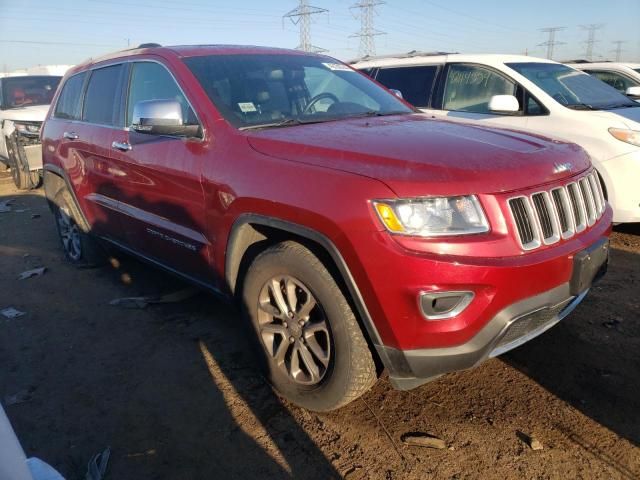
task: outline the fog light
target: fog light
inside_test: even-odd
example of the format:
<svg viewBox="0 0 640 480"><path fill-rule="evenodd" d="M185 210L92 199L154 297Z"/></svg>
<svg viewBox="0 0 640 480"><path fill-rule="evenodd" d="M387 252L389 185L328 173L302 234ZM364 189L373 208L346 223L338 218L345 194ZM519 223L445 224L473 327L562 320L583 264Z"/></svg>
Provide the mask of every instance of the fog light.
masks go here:
<svg viewBox="0 0 640 480"><path fill-rule="evenodd" d="M440 320L452 318L464 311L474 298L474 293L470 291L437 291L433 292L421 292L419 296L419 305L423 315L428 320Z"/></svg>

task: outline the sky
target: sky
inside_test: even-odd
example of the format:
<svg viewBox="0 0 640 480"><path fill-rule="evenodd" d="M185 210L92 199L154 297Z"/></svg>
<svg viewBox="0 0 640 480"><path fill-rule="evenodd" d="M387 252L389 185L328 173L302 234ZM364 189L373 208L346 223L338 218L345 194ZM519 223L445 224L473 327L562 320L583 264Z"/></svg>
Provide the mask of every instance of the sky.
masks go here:
<svg viewBox="0 0 640 480"><path fill-rule="evenodd" d="M85 59L145 42L155 42L165 45L213 43L250 44L295 48L299 43L299 28L282 16L297 6L297 0L237 0L233 2L216 0L56 0L0 0L0 70L7 71L38 65L75 64ZM617 0L613 9L609 2L586 0L389 0L376 8L375 28L386 33L375 37L376 54L405 53L412 50L472 53L508 53L546 56L546 47L538 46L548 39L539 29L546 27L567 27L558 33L554 60L584 58L587 33L580 25L600 24L594 48L594 59L614 59L615 40L623 40L622 60L640 62L640 0ZM326 49L330 55L343 60L355 59L359 52L359 37L350 37L360 29L357 11L349 8L360 0L309 0L310 4L329 11L312 17L311 36L313 45Z"/></svg>

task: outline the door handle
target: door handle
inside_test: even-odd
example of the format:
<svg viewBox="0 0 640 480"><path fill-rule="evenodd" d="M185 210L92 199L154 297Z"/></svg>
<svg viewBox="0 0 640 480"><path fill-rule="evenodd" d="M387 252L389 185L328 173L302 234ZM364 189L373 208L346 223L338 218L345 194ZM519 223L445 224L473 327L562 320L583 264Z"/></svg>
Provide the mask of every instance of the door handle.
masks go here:
<svg viewBox="0 0 640 480"><path fill-rule="evenodd" d="M65 132L64 131L63 136L66 139L72 140L76 140L80 137L74 132Z"/></svg>
<svg viewBox="0 0 640 480"><path fill-rule="evenodd" d="M133 148L132 147L129 143L125 142L119 142L115 141L112 143L112 147L121 151L129 151Z"/></svg>

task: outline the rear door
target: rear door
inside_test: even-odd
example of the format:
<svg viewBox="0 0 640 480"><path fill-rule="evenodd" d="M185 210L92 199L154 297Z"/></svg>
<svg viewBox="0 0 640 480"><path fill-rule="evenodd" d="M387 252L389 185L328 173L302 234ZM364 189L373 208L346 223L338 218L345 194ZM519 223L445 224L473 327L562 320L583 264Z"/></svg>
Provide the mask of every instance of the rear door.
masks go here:
<svg viewBox="0 0 640 480"><path fill-rule="evenodd" d="M128 128L116 132L113 142L112 158L116 165L124 174L119 179L118 201L123 217L123 226L128 245L145 256L198 279L211 279L209 264L209 242L205 233L205 200L201 179L201 173L210 150L203 139L143 134ZM199 123L194 110L172 74L164 65L155 61L139 61L131 64L128 92L126 100L125 123L128 127L132 124L133 110L137 102L153 100L176 100L183 106L183 118L190 124Z"/></svg>
<svg viewBox="0 0 640 480"><path fill-rule="evenodd" d="M83 210L94 232L122 241L117 202L117 181L121 173L111 162L111 147L115 130L122 127L118 122L125 68L123 64L116 64L94 69L89 72L82 107L81 119L68 121L62 136L61 146L65 168Z"/></svg>

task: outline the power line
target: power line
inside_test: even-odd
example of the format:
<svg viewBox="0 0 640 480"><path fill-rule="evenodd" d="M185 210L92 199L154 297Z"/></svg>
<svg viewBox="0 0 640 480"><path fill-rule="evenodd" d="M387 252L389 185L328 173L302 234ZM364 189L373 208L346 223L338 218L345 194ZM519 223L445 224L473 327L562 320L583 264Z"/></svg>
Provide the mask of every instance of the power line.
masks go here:
<svg viewBox="0 0 640 480"><path fill-rule="evenodd" d="M300 25L300 42L297 49L309 52L323 52L327 50L314 46L311 41L311 16L314 15L324 13L328 13L329 10L309 5L307 0L299 0L299 6L284 15L283 20L287 18L295 25Z"/></svg>
<svg viewBox="0 0 640 480"><path fill-rule="evenodd" d="M359 32L350 36L360 38L359 55L361 57L375 55L376 51L374 37L380 35L387 33L374 28L375 7L387 3L381 0L362 0L349 7L352 11L356 9L360 10L356 17L359 17L361 21L361 28Z"/></svg>
<svg viewBox="0 0 640 480"><path fill-rule="evenodd" d="M595 39L595 35L597 30L601 29L605 25L601 24L590 24L588 25L581 25L581 29L587 30L588 34L587 36L587 40L582 43L586 43L585 58L589 61L593 61L593 47L595 43L599 43Z"/></svg>
<svg viewBox="0 0 640 480"><path fill-rule="evenodd" d="M611 51L615 52L615 58L616 62L620 62L623 50L621 45L627 42L621 40L617 40L612 42L612 43L616 45L616 48Z"/></svg>
<svg viewBox="0 0 640 480"><path fill-rule="evenodd" d="M562 45L566 43L560 42L555 39L556 32L561 31L566 29L566 27L548 27L539 29L541 32L548 33L548 40L538 45L539 46L547 46L547 59L553 59L554 48L558 45Z"/></svg>

